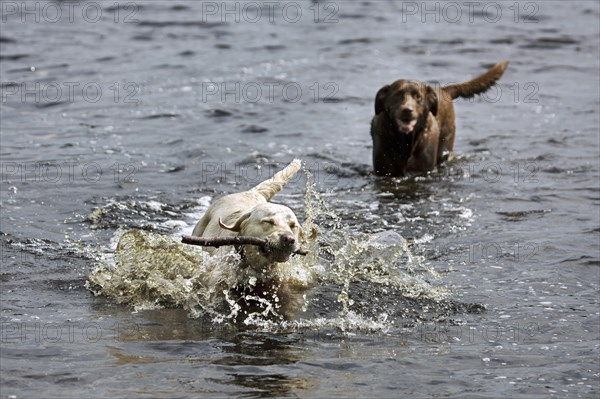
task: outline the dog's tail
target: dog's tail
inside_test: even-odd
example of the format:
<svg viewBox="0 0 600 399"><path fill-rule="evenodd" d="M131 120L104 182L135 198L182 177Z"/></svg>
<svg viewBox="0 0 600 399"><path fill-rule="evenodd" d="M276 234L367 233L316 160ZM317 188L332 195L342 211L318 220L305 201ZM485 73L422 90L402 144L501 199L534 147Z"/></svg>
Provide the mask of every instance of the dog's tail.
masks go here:
<svg viewBox="0 0 600 399"><path fill-rule="evenodd" d="M480 94L486 91L490 88L500 79L508 65L508 61L501 61L495 65L485 73L467 82L459 84L454 84L443 87L442 91L452 99L455 99L459 97L470 98L475 95Z"/></svg>
<svg viewBox="0 0 600 399"><path fill-rule="evenodd" d="M301 161L295 158L289 165L282 170L278 172L271 178L262 182L253 188L252 190L260 193L268 201L284 188L287 183L294 177L301 167Z"/></svg>

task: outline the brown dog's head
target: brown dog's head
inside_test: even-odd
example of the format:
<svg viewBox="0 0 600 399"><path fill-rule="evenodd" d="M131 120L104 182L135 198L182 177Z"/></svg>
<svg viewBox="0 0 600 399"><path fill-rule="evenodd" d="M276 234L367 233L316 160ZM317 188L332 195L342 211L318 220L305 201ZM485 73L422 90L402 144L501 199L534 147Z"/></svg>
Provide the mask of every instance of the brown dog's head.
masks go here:
<svg viewBox="0 0 600 399"><path fill-rule="evenodd" d="M220 222L220 226L228 230L236 232L240 236L244 236L262 238L268 241L270 250L268 253L256 246L246 246L244 250L244 254L249 264L254 267L260 268L275 262L286 262L292 254L299 250L299 243L300 225L295 215L291 209L282 205L270 203L265 203L257 206L247 213L243 215L237 220L233 226L228 226Z"/></svg>
<svg viewBox="0 0 600 399"><path fill-rule="evenodd" d="M430 86L418 81L404 80L399 80L391 84L384 86L378 91L375 101L375 114L385 112L397 131L404 134L411 134L416 131L425 126L430 111L434 116L437 114L438 102L438 97L434 89Z"/></svg>

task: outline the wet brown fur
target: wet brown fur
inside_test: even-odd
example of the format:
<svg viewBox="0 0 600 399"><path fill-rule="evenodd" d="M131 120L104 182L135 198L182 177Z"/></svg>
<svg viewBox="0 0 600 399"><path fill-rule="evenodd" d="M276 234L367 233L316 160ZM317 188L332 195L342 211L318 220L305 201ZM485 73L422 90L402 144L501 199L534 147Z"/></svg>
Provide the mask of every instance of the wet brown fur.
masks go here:
<svg viewBox="0 0 600 399"><path fill-rule="evenodd" d="M408 80L398 80L391 84L383 86L377 93L375 101L375 113L371 125L371 134L373 141L373 161L375 174L385 176L402 176L409 172L421 172L433 169L438 164L442 162L453 149L455 136L455 117L453 100L459 97L469 98L487 91L499 80L508 65L508 61L503 61L498 63L485 73L465 83L448 85L441 88L434 88L420 81ZM415 125L411 130L404 125L405 121L412 121Z"/></svg>

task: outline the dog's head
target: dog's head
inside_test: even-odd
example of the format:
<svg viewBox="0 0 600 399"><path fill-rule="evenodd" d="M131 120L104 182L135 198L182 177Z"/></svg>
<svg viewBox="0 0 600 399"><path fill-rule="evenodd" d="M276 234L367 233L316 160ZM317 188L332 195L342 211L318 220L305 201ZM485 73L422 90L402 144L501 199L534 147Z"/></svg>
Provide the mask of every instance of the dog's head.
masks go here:
<svg viewBox="0 0 600 399"><path fill-rule="evenodd" d="M418 128L426 123L430 111L435 117L438 107L438 97L434 89L430 86L418 81L406 80L399 80L391 84L383 87L378 91L375 101L375 113L378 114L385 112L389 119L398 132L405 134L411 134Z"/></svg>
<svg viewBox="0 0 600 399"><path fill-rule="evenodd" d="M276 262L286 262L292 254L299 250L300 225L295 215L291 209L282 205L270 203L265 203L257 206L247 213L243 215L231 226L220 223L220 227L236 232L240 236L244 236L262 238L268 241L270 250L267 252L260 248L255 246L246 246L244 249L244 254L248 263L254 267L261 267Z"/></svg>

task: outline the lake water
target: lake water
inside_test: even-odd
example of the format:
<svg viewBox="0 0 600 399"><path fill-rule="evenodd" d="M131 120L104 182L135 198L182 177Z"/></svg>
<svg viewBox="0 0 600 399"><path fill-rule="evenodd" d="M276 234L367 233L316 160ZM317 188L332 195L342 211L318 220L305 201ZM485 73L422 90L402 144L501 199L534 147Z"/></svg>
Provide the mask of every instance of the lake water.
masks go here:
<svg viewBox="0 0 600 399"><path fill-rule="evenodd" d="M449 2L320 1L275 2L8 2L2 2L0 33L1 223L0 398L235 398L239 397L372 398L596 398L600 391L600 81L599 77L600 9L597 1ZM173 241L189 232L213 198L252 187L295 158L303 159L306 170L275 198L305 220L315 208L319 237L311 267L319 275L307 309L295 323L234 323L225 315L205 314L190 306L150 306L152 297L118 304L118 292L96 297L88 290L90 274L115 267L115 243L123 232L135 229ZM455 101L457 130L454 158L434 172L401 180L372 177L370 125L375 94L382 85L404 77L440 84L469 80L504 58L511 62L499 85L476 99ZM174 287L159 300L167 305L171 294L192 295Z"/></svg>

